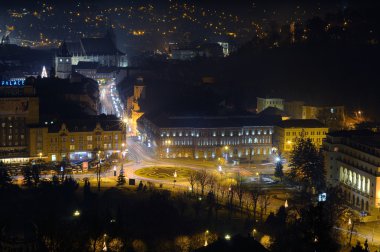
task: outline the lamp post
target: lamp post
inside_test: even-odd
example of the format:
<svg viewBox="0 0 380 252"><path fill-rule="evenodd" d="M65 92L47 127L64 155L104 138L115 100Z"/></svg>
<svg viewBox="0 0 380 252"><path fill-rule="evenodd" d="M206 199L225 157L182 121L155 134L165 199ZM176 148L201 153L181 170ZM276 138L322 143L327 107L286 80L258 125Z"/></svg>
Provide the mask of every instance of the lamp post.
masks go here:
<svg viewBox="0 0 380 252"><path fill-rule="evenodd" d="M177 177L177 173L178 172L174 171L173 176L174 177L173 184L173 188L175 188L176 179Z"/></svg>
<svg viewBox="0 0 380 252"><path fill-rule="evenodd" d="M348 225L350 229L349 245L350 247L351 245L352 235L354 226L354 222L350 220L352 219L350 218L349 217L348 224ZM351 225L351 229L350 227Z"/></svg>
<svg viewBox="0 0 380 252"><path fill-rule="evenodd" d="M42 159L42 152L41 152L37 155L39 155L39 160L41 163Z"/></svg>

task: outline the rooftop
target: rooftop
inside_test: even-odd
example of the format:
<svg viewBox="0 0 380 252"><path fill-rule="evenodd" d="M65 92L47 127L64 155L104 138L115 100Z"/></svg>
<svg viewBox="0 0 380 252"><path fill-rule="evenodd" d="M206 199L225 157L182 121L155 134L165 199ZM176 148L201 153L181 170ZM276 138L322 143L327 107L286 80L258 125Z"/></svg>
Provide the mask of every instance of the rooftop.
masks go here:
<svg viewBox="0 0 380 252"><path fill-rule="evenodd" d="M99 116L90 116L86 118L70 120L61 121L50 123L52 122L42 123L39 125L34 125L31 127L48 127L48 133L55 133L59 132L64 124L69 132L90 132L94 130L99 122L101 128L105 131L122 131L122 126L118 118L114 116L109 116L101 115Z"/></svg>
<svg viewBox="0 0 380 252"><path fill-rule="evenodd" d="M163 113L158 115L148 114L143 116L143 118L146 118L158 127L163 128L207 128L230 127L238 127L261 126L272 126L282 119L278 116L266 115L245 115L223 116L171 116Z"/></svg>
<svg viewBox="0 0 380 252"><path fill-rule="evenodd" d="M322 123L319 121L315 119L291 119L289 120L285 120L278 123L277 126L281 127L282 128L326 128L326 126Z"/></svg>

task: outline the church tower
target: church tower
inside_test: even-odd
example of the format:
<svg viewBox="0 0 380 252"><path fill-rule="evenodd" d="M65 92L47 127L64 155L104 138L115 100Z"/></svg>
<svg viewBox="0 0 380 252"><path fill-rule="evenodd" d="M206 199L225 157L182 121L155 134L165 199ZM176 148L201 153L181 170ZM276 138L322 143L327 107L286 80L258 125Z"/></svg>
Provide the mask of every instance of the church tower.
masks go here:
<svg viewBox="0 0 380 252"><path fill-rule="evenodd" d="M67 48L66 42L63 42L63 43L60 47L57 54L56 53L55 61L56 75L58 78L65 79L70 78L72 71L72 57Z"/></svg>

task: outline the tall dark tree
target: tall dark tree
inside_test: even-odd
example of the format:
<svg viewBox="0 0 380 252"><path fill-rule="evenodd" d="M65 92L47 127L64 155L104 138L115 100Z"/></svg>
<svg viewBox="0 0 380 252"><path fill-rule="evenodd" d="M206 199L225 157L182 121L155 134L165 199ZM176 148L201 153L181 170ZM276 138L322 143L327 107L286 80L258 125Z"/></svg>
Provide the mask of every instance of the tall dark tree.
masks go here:
<svg viewBox="0 0 380 252"><path fill-rule="evenodd" d="M34 185L33 180L32 172L31 167L28 166L23 169L23 185L29 188L30 188Z"/></svg>
<svg viewBox="0 0 380 252"><path fill-rule="evenodd" d="M123 170L121 170L117 179L117 186L121 186L127 183L126 182L126 181Z"/></svg>
<svg viewBox="0 0 380 252"><path fill-rule="evenodd" d="M282 182L282 180L284 175L282 161L280 157L280 160L276 162L275 170L274 175L276 177L281 179Z"/></svg>
<svg viewBox="0 0 380 252"><path fill-rule="evenodd" d="M12 183L12 179L9 173L8 168L3 162L0 162L0 189L3 188L9 187Z"/></svg>
<svg viewBox="0 0 380 252"><path fill-rule="evenodd" d="M257 207L260 196L263 192L261 186L257 184L258 185L254 185L252 189L250 191L251 196L253 205L253 217L255 223L256 221L256 215Z"/></svg>
<svg viewBox="0 0 380 252"><path fill-rule="evenodd" d="M311 139L300 138L298 139L292 152L291 151L289 167L291 168L289 178L296 184L301 187L304 191L311 192L312 189L319 191L325 187L325 172L323 162L323 158L321 154L317 149L315 145L311 141Z"/></svg>

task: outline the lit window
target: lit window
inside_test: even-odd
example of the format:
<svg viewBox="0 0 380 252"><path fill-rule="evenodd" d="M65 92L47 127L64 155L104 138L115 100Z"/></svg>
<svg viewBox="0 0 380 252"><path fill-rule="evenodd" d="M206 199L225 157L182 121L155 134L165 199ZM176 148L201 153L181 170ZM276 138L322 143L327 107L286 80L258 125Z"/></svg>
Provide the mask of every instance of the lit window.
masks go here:
<svg viewBox="0 0 380 252"><path fill-rule="evenodd" d="M92 136L87 136L87 141L92 141Z"/></svg>
<svg viewBox="0 0 380 252"><path fill-rule="evenodd" d="M75 150L75 145L70 145L70 150Z"/></svg>

